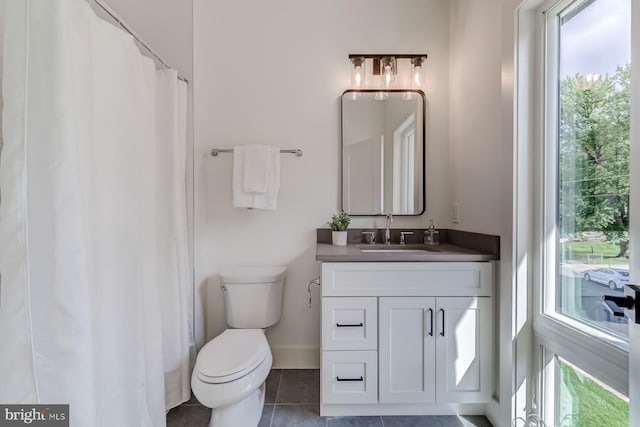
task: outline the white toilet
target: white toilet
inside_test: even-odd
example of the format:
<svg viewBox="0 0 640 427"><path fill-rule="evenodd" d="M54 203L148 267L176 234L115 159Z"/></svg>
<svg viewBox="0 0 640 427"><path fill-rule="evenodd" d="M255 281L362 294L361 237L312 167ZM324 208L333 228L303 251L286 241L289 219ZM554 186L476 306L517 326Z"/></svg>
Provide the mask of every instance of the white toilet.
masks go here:
<svg viewBox="0 0 640 427"><path fill-rule="evenodd" d="M200 403L213 409L209 427L248 427L257 426L261 417L265 395L265 381L272 364L272 355L264 333L264 328L274 325L280 320L282 299L282 292L286 271L286 267L254 267L235 269L221 272L222 284L226 310L226 323L231 327L204 345L198 354L191 380L192 391Z"/></svg>

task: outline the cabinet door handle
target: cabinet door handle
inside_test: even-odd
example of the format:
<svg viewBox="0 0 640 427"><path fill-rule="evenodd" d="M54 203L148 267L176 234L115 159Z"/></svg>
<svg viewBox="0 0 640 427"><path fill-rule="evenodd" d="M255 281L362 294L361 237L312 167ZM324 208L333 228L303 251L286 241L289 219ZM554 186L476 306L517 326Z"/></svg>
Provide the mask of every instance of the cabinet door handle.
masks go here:
<svg viewBox="0 0 640 427"><path fill-rule="evenodd" d="M363 327L363 323L361 322L359 323L355 324L346 324L336 323L336 327Z"/></svg>
<svg viewBox="0 0 640 427"><path fill-rule="evenodd" d="M430 320L430 331L428 335L431 336L433 336L434 325L433 324L433 309L431 308L428 309Z"/></svg>
<svg viewBox="0 0 640 427"><path fill-rule="evenodd" d="M363 377L361 376L358 378L340 378L338 375L336 378L337 381L342 382L357 382L364 381Z"/></svg>
<svg viewBox="0 0 640 427"><path fill-rule="evenodd" d="M444 309L441 308L440 311L442 315L442 329L440 335L444 337L445 335L445 313Z"/></svg>

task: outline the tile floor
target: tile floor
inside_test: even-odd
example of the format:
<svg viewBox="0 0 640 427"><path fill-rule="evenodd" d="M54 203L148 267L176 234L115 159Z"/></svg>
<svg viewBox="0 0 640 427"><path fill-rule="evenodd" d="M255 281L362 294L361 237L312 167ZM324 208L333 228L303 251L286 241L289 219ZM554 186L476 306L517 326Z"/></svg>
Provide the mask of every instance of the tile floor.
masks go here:
<svg viewBox="0 0 640 427"><path fill-rule="evenodd" d="M345 426L362 427L492 427L491 423L483 416L387 416L341 417L319 417L319 370L291 370L273 369L267 379L265 404L259 427L341 427ZM210 416L210 409L199 404L193 397L189 402L171 410L167 416L167 427L207 427Z"/></svg>

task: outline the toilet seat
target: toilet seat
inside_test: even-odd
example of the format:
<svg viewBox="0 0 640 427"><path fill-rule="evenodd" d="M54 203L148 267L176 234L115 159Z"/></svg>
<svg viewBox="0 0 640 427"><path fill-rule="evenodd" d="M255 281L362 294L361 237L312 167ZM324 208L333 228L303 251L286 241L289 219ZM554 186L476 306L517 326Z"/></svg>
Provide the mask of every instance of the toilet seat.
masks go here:
<svg viewBox="0 0 640 427"><path fill-rule="evenodd" d="M214 384L230 382L242 377L253 370L263 362L270 350L262 329L227 329L221 334L207 343L198 353L195 370L199 379L204 382Z"/></svg>

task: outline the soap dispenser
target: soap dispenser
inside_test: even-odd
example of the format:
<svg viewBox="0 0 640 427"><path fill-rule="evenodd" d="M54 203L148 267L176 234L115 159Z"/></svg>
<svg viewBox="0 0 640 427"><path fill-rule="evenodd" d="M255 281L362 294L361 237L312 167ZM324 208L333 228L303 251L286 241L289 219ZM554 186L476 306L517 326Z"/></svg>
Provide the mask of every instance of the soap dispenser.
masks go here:
<svg viewBox="0 0 640 427"><path fill-rule="evenodd" d="M439 231L436 230L434 224L433 219L430 219L429 222L428 229L424 231L424 244L427 245L438 245L439 243Z"/></svg>

